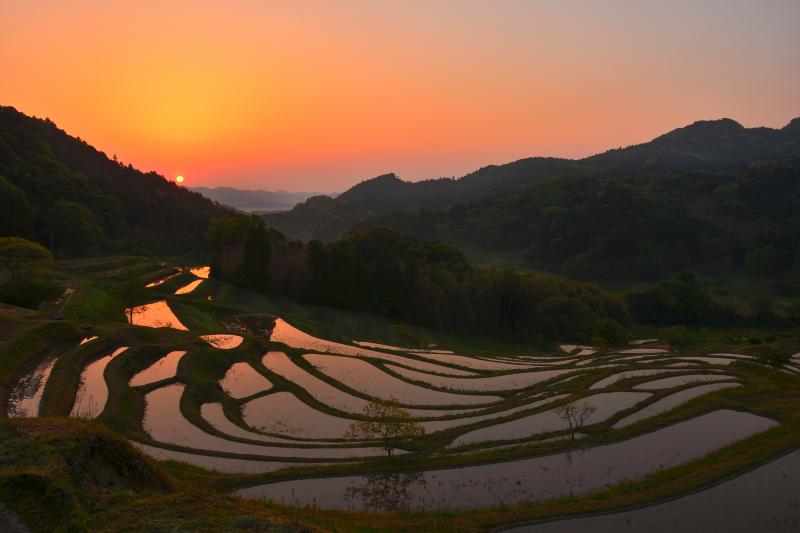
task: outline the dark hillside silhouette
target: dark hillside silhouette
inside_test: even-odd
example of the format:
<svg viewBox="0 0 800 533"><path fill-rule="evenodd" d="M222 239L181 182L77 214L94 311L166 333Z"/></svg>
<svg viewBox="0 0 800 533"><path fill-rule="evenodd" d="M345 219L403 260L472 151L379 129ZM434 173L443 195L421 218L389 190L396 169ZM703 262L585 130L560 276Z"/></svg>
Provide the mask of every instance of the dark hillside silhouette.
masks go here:
<svg viewBox="0 0 800 533"><path fill-rule="evenodd" d="M14 216L17 224L0 226L0 234L32 237L61 255L76 255L91 251L119 251L140 253L183 252L199 249L205 245L204 232L213 220L230 212L200 195L178 186L153 172L145 173L108 157L82 140L69 135L50 121L27 116L10 107L0 107L0 205L14 205L20 213Z"/></svg>

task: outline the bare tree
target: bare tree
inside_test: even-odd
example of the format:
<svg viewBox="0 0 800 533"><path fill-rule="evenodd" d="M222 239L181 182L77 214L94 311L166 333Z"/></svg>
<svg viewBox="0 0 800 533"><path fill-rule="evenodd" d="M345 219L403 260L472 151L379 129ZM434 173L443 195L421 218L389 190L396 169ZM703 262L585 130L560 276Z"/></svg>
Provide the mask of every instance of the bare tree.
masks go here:
<svg viewBox="0 0 800 533"><path fill-rule="evenodd" d="M576 433L582 429L585 423L596 411L597 407L588 401L584 401L579 404L578 402L573 402L562 405L556 408L556 414L568 423L570 432L571 439L575 440Z"/></svg>

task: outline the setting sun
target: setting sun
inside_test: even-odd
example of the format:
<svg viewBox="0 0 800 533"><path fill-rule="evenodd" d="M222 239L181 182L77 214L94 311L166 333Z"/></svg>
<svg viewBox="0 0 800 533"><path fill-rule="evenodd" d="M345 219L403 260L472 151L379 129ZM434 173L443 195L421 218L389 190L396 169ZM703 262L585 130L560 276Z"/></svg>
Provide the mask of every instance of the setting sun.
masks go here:
<svg viewBox="0 0 800 533"><path fill-rule="evenodd" d="M184 177L181 175L180 175L175 178L175 181L180 184L184 182Z"/></svg>

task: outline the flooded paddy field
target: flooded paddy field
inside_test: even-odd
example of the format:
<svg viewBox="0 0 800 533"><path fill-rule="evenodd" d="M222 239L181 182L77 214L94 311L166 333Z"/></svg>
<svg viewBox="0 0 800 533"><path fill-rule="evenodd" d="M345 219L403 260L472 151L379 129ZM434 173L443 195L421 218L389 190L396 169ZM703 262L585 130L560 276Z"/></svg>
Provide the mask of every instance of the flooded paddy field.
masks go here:
<svg viewBox="0 0 800 533"><path fill-rule="evenodd" d="M800 451L795 451L729 480L692 494L663 503L627 511L512 527L501 529L510 533L569 533L577 531L589 531L597 533L615 533L621 531L646 531L654 533L669 533L677 531L722 531L734 533L767 532L790 532L800 530Z"/></svg>
<svg viewBox="0 0 800 533"><path fill-rule="evenodd" d="M323 508L372 511L407 510L448 510L498 506L550 499L564 495L584 494L626 480L641 478L659 469L672 467L703 456L710 451L770 428L777 423L768 419L745 413L720 410L647 434L617 443L566 453L523 460L441 470L431 470L401 475L348 476L287 481L240 489L239 494L248 498L268 499L274 502L300 506L313 505Z"/></svg>
<svg viewBox="0 0 800 533"><path fill-rule="evenodd" d="M330 509L383 511L398 510L436 511L495 507L587 494L688 463L777 426L783 420L749 400L769 387L776 374L789 381L793 376L753 369L752 356L716 350L683 352L643 346L611 348L567 344L561 353L510 352L469 355L454 347L425 344L406 346L391 342L332 339L297 327L293 320L232 306L207 269L160 270L144 288L144 302L119 310L118 323L100 330L83 332L64 353L48 353L19 369L4 398L7 417L24 417L60 414L47 397L69 398L71 416L96 419L126 430L137 448L156 459L183 462L231 477L226 487L239 487L242 496L285 504ZM383 441L353 434L353 426L380 421L367 409L377 402L389 402L403 410L420 432L394 442L390 459ZM580 423L563 414L591 406Z"/></svg>

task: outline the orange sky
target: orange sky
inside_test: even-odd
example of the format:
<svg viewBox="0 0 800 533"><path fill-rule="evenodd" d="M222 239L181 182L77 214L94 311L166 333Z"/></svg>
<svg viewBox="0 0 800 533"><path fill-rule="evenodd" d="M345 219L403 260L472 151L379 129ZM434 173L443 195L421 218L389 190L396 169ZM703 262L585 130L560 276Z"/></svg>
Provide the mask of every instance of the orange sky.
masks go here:
<svg viewBox="0 0 800 533"><path fill-rule="evenodd" d="M188 185L224 185L271 189L337 191L365 178L392 171L407 179L461 175L480 166L536 155L581 157L612 147L636 143L697 119L728 116L748 125L782 126L800 112L800 1L728 0L649 2L630 0L537 2L533 0L457 1L220 1L164 2L0 0L0 104L14 106L25 113L51 118L64 129L125 162L172 177L182 173Z"/></svg>

